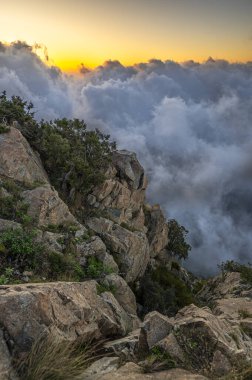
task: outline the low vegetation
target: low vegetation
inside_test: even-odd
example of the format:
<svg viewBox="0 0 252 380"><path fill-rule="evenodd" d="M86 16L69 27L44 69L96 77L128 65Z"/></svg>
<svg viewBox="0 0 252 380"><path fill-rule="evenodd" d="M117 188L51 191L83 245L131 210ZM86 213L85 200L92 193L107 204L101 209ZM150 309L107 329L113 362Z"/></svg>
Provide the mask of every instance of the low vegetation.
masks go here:
<svg viewBox="0 0 252 380"><path fill-rule="evenodd" d="M44 279L48 281L57 280L71 280L78 281L83 280L85 276L83 268L79 264L75 256L70 252L63 254L48 250L41 242L37 241L37 231L20 228L15 229L8 229L0 234L0 282L3 284L19 282L23 281L24 277L23 273L26 271L32 272L32 276L36 281Z"/></svg>
<svg viewBox="0 0 252 380"><path fill-rule="evenodd" d="M138 302L144 307L142 311L143 315L151 311L156 310L164 314L171 316L175 314L181 308L187 305L196 302L188 286L173 272L164 266L160 266L155 269L148 269L140 283L139 289L136 292Z"/></svg>
<svg viewBox="0 0 252 380"><path fill-rule="evenodd" d="M163 351L158 347L153 347L150 352L146 359L142 362L140 364L142 368L144 373L150 373L159 371L166 370L177 367L177 363L176 362L168 353Z"/></svg>

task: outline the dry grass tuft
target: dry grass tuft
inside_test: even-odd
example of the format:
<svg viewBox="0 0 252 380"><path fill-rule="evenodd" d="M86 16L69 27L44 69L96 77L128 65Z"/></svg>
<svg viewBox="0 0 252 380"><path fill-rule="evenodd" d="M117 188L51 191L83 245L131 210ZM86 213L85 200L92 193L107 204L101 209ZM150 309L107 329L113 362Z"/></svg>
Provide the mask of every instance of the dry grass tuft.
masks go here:
<svg viewBox="0 0 252 380"><path fill-rule="evenodd" d="M21 380L77 380L79 377L90 364L101 357L101 353L103 342L85 344L80 341L70 341L64 340L56 334L52 333L53 334L41 336L37 341L35 341L28 355L16 365L17 371Z"/></svg>

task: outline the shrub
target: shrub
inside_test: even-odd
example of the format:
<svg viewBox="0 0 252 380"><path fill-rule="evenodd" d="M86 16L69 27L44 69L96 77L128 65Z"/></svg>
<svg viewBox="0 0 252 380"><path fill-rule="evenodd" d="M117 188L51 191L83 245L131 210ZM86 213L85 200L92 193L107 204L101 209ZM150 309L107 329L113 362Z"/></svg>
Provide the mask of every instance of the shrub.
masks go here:
<svg viewBox="0 0 252 380"><path fill-rule="evenodd" d="M87 266L85 269L85 271L86 277L91 278L97 279L103 277L108 274L112 273L112 269L105 266L104 266L103 262L99 260L95 257L94 256L90 256L87 261Z"/></svg>
<svg viewBox="0 0 252 380"><path fill-rule="evenodd" d="M34 231L27 231L20 229L9 229L0 234L0 244L2 245L4 253L4 263L11 263L12 267L16 267L20 270L31 269L35 268L39 261L39 255L43 252L43 248L40 244L35 242L36 232Z"/></svg>
<svg viewBox="0 0 252 380"><path fill-rule="evenodd" d="M0 285L5 285L11 282L12 277L13 273L13 269L9 267L8 267L3 271L5 272L1 275L0 276Z"/></svg>
<svg viewBox="0 0 252 380"><path fill-rule="evenodd" d="M77 261L75 257L70 254L65 254L65 255L54 252L50 252L47 254L48 268L46 274L49 279L63 280L70 281L79 281L84 280L85 274L82 268Z"/></svg>
<svg viewBox="0 0 252 380"><path fill-rule="evenodd" d="M63 119L48 123L42 122L40 127L41 129L41 135L39 143L37 147L40 153L51 180L57 189L69 200L73 200L78 193L84 195L88 193L93 186L101 184L105 178L104 173L107 166L110 161L112 152L115 148L115 144L109 141L109 135L105 135L97 130L88 132L86 124L82 121L77 119L71 120Z"/></svg>
<svg viewBox="0 0 252 380"><path fill-rule="evenodd" d="M164 314L173 315L181 308L187 305L195 302L191 291L182 280L165 267L159 267L155 269L149 269L141 280L139 290L136 291L137 300L143 307L143 315L151 311L156 310Z"/></svg>
<svg viewBox="0 0 252 380"><path fill-rule="evenodd" d="M0 234L0 240L0 278L2 282L14 282L17 280L22 280L21 273L25 270L32 270L35 276L44 277L50 281L55 280L78 281L83 280L85 275L82 268L73 254L69 253L62 254L47 250L45 246L39 242L36 241L36 231L24 229L9 229ZM13 275L8 277L6 271L9 266L12 271Z"/></svg>

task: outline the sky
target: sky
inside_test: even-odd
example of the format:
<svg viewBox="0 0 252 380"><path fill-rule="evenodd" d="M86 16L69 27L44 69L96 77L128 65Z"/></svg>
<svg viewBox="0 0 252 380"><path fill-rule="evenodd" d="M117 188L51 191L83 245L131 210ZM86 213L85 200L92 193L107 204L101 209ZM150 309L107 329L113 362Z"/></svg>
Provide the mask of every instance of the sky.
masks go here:
<svg viewBox="0 0 252 380"><path fill-rule="evenodd" d="M252 60L252 0L94 0L10 0L6 1L0 0L1 12L0 11L1 40L8 43L18 40L24 41L32 45L36 43L45 45L48 50L51 63L67 71L77 71L81 63L90 68L96 67L107 60L118 60L124 64L129 65L139 62L145 62L153 58L165 60L183 61L191 59L198 61L206 60L210 56L216 59L225 59L231 61L247 61Z"/></svg>

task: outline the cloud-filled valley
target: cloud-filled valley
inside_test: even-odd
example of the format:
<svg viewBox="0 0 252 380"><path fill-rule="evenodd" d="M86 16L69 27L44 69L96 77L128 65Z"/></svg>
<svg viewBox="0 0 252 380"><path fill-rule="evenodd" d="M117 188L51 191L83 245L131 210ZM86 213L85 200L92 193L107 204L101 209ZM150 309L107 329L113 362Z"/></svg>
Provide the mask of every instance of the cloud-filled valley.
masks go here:
<svg viewBox="0 0 252 380"><path fill-rule="evenodd" d="M84 119L91 128L97 127L109 133L118 143L119 147L135 151L147 172L149 179L148 202L160 203L168 218L175 218L190 231L189 236L193 249L187 264L189 268L202 274L213 273L219 263L228 259L240 260L244 262L251 261L252 243L252 63L233 64L220 60L215 61L211 59L201 65L192 61L181 64L170 61L153 60L127 68L116 61L109 61L92 71L82 70L84 74L76 77L62 73L57 67L49 67L25 44L18 43L8 46L0 43L0 91L7 90L7 95L19 95L34 103L37 118L78 117Z"/></svg>

